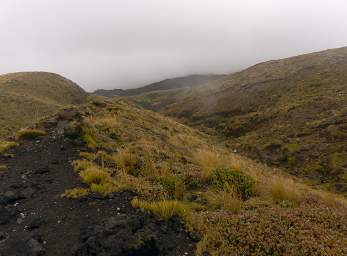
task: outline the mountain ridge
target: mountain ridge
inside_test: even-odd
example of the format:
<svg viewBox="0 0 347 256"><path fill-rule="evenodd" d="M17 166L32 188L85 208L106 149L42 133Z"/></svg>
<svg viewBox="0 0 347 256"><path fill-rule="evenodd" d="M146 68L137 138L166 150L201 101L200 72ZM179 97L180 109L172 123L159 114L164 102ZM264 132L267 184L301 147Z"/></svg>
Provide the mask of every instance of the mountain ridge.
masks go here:
<svg viewBox="0 0 347 256"><path fill-rule="evenodd" d="M219 79L225 75L210 75L191 75L180 77L165 79L158 82L151 83L151 84L136 88L132 89L114 89L109 90L99 89L93 92L94 94L102 96L110 97L115 96L133 96L145 93L158 91L163 90L176 89L188 87L193 87L202 84L206 83L212 80Z"/></svg>

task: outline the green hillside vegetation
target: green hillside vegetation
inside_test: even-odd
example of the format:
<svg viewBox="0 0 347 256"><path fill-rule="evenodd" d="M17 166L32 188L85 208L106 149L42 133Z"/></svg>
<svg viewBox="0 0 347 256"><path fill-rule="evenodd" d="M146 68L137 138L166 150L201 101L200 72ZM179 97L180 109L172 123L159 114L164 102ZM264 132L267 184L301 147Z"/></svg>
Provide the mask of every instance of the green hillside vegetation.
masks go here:
<svg viewBox="0 0 347 256"><path fill-rule="evenodd" d="M166 220L179 217L185 224L187 230L198 242L196 255L346 255L346 201L342 197L319 190L315 190L295 179L276 170L235 154L212 138L198 131L152 111L144 110L120 99L106 102L94 102L79 108L78 118L70 123L70 128L66 130L66 135L76 141L80 140L87 144L88 150L80 153L81 159L73 162L74 169L85 186L72 188L64 193L62 197L77 198L93 192L105 197L110 194L122 191L133 191L136 195L132 201L132 207L152 212L159 218Z"/></svg>
<svg viewBox="0 0 347 256"><path fill-rule="evenodd" d="M0 78L0 137L14 133L19 128L30 125L36 122L44 116L54 113L62 106L81 103L85 101L87 94L77 85L71 81L63 77L56 74L43 72L25 72L21 73L16 73L1 75Z"/></svg>
<svg viewBox="0 0 347 256"><path fill-rule="evenodd" d="M138 96L134 101L139 102L154 100L155 104L160 99L175 98L170 102L156 108L161 112L179 118L187 123L198 126L211 128L223 137L228 139L228 144L234 149L271 165L285 167L292 173L307 178L316 184L323 184L331 189L347 193L347 47L303 55L291 58L260 63L245 70L228 76L224 78L179 94L175 91L171 96L171 91L161 92L160 97Z"/></svg>

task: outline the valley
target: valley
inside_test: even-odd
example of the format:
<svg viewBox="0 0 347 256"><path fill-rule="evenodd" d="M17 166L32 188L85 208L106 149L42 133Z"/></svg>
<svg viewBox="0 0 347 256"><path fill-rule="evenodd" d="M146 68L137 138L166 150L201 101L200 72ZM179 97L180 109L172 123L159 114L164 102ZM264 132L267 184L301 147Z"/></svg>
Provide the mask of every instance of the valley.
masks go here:
<svg viewBox="0 0 347 256"><path fill-rule="evenodd" d="M345 47L278 60L257 64L245 70L190 88L155 91L131 96L129 99L146 108L174 117L187 124L197 127L211 134L217 135L232 148L247 156L273 166L286 168L290 173L305 178L313 185L319 185L338 192L347 193L346 173L347 169L347 71L347 48Z"/></svg>
<svg viewBox="0 0 347 256"><path fill-rule="evenodd" d="M0 107L0 256L10 255L141 256L167 255L171 256L264 255L278 256L311 255L347 255L347 203L346 199L347 137L347 48L341 48L262 63L231 75L192 76L166 80L137 89L125 90L100 90L90 95L75 83L56 74L40 72L0 75Z"/></svg>

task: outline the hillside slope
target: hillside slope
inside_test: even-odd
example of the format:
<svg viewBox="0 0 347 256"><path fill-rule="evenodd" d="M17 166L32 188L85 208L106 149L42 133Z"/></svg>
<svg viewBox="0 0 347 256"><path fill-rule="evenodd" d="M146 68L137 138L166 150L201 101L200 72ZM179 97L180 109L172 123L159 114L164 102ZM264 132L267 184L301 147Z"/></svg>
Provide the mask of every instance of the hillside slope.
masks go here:
<svg viewBox="0 0 347 256"><path fill-rule="evenodd" d="M247 255L343 255L347 253L346 200L336 195L313 189L288 176L281 175L279 169L272 169L235 154L211 137L159 114L139 108L123 100L95 101L89 104L60 111L58 115L43 121L34 128L44 130L47 134L30 141L17 141L20 145L0 157L5 166L0 176L0 255L79 255L83 256L102 255L108 256L151 255L194 255L200 256L211 255L228 255L232 256ZM10 159L6 154L14 154Z"/></svg>
<svg viewBox="0 0 347 256"><path fill-rule="evenodd" d="M106 90L100 89L95 91L94 94L102 96L110 97L117 96L133 96L151 92L166 90L177 89L183 88L192 87L212 81L223 77L223 75L190 75L190 76L168 79L141 87L133 89L128 89L124 90L122 89Z"/></svg>
<svg viewBox="0 0 347 256"><path fill-rule="evenodd" d="M32 124L42 117L53 113L62 106L84 102L87 95L78 85L67 79L56 74L43 72L23 72L21 73L14 73L2 75L0 77L0 137L7 135L19 128Z"/></svg>
<svg viewBox="0 0 347 256"><path fill-rule="evenodd" d="M185 97L160 109L163 113L177 117L191 124L214 128L225 137L229 138L232 146L248 155L274 165L285 166L293 173L307 177L320 183L332 184L331 188L347 193L347 47L278 60L261 63L212 83L192 90Z"/></svg>

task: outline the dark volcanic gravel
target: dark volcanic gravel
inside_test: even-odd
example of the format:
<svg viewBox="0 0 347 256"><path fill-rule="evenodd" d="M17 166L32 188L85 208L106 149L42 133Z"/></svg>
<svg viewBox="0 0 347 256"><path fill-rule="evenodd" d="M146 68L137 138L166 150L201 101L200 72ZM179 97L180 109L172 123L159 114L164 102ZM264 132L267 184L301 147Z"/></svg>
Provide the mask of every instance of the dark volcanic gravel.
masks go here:
<svg viewBox="0 0 347 256"><path fill-rule="evenodd" d="M149 214L132 208L130 204L132 196L131 192L117 193L107 198L102 198L93 194L88 197L72 200L59 197L67 189L82 186L79 181L71 166L71 161L79 158L79 152L82 148L70 142L57 128L53 128L46 137L36 141L27 141L13 151L14 157L3 160L8 168L0 177L0 256L43 255L76 255L80 256L99 255L105 256L168 255L193 255L195 244L184 231L183 226L178 219L167 222L161 221Z"/></svg>

